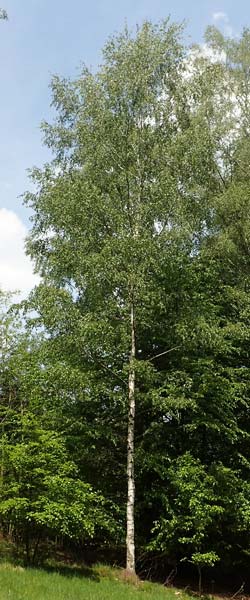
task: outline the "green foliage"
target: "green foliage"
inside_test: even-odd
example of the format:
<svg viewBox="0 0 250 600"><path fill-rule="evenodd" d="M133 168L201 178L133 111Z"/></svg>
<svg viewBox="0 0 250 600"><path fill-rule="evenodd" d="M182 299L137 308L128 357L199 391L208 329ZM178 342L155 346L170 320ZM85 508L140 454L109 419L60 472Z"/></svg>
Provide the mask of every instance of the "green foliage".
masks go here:
<svg viewBox="0 0 250 600"><path fill-rule="evenodd" d="M155 524L154 531L155 540L151 544L152 549L157 548L166 549L177 542L180 546L184 546L184 553L186 546L192 558L194 548L199 555L203 549L207 550L206 546L209 530L211 531L213 523L218 521L219 517L223 514L224 510L221 500L216 489L216 478L211 474L207 473L204 467L199 460L193 458L189 452L175 461L168 470L170 492L164 508L167 513L159 522Z"/></svg>
<svg viewBox="0 0 250 600"><path fill-rule="evenodd" d="M213 567L215 564L219 559L218 555L215 552L211 551L210 552L204 553L196 553L191 556L191 562L196 565L200 567L208 566Z"/></svg>
<svg viewBox="0 0 250 600"><path fill-rule="evenodd" d="M94 491L90 485L83 482L79 479L76 467L68 458L64 443L55 432L41 430L30 416L22 419L19 424L20 430L20 442L10 443L5 439L2 440L2 449L5 458L4 467L5 472L0 491L0 515L3 523L16 532L16 536L21 538L29 543L39 537L58 535L80 541L90 539L106 530L114 533L116 529L115 524L104 498L101 494Z"/></svg>

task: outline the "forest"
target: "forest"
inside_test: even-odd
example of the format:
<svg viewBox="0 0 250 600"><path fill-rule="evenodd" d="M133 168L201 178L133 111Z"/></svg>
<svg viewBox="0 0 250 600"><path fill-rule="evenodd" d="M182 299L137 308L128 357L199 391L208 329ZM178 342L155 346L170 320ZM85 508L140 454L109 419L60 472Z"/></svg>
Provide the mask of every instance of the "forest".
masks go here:
<svg viewBox="0 0 250 600"><path fill-rule="evenodd" d="M41 168L30 169L30 188L22 197L31 214L31 227L25 248L41 280L27 298L18 302L2 289L0 299L0 528L2 543L9 544L30 564L39 564L43 556L60 551L90 563L101 561L126 567L129 573L166 583L195 580L201 592L204 577L216 582L233 580L247 589L250 555L250 293L250 30L246 28L238 38L228 38L212 25L206 30L204 45L194 46L186 42L184 26L167 19L155 25L147 20L132 33L128 28L109 38L103 50L101 67L93 71L84 66L76 79L53 77L50 91L55 120L41 124L43 142L50 150L52 159Z"/></svg>

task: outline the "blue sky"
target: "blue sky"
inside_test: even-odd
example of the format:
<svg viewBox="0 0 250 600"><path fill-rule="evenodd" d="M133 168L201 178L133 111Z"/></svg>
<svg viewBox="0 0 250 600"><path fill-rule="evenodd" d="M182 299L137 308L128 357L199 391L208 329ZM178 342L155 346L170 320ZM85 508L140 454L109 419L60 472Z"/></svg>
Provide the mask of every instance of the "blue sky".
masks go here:
<svg viewBox="0 0 250 600"><path fill-rule="evenodd" d="M26 170L35 164L40 165L48 158L48 151L42 146L39 124L43 118L51 120L49 82L52 74L56 73L65 76L76 76L82 61L95 68L101 59L101 49L110 33L122 29L126 20L131 27L146 18L156 21L170 14L173 20L186 20L190 41L200 42L206 26L214 22L237 35L244 25L250 25L250 0L153 0L70 0L0 0L0 4L9 13L9 21L0 23L1 92L0 99L0 234L7 229L8 212L12 223L12 238L3 245L0 239L0 285L13 285L18 270L9 273L11 283L5 281L2 267L8 253L8 243L13 246L13 235L20 237L29 225L29 215L18 197L28 186ZM16 252L21 260L21 244ZM8 267L7 262L3 267L6 274ZM17 235L18 222L21 229Z"/></svg>

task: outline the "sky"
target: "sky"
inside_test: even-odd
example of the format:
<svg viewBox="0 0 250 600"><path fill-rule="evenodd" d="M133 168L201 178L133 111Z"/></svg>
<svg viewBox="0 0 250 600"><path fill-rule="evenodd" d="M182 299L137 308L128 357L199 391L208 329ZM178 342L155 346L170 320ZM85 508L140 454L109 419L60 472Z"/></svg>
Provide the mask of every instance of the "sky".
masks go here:
<svg viewBox="0 0 250 600"><path fill-rule="evenodd" d="M95 69L101 61L101 50L109 35L122 29L126 23L132 27L146 19L157 21L169 15L175 21L186 21L186 31L190 42L201 43L206 25L213 24L218 26L228 35L239 35L243 27L250 25L250 0L164 0L60 0L0 0L1 7L7 10L9 20L0 22L0 71L1 83L0 108L0 289L21 290L24 296L39 279L33 275L31 262L24 254L24 239L28 232L30 212L22 205L21 194L30 187L27 170L35 165L41 166L50 157L47 149L43 146L39 126L42 119L50 121L52 117L49 84L53 74L76 77L83 62Z"/></svg>

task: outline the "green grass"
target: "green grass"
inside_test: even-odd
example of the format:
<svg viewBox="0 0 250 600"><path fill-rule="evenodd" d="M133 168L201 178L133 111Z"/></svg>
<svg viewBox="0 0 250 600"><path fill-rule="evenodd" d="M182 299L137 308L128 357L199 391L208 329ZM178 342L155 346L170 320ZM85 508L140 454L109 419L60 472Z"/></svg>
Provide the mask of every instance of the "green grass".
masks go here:
<svg viewBox="0 0 250 600"><path fill-rule="evenodd" d="M19 566L15 566L8 563L0 564L0 600L187 600L187 596L181 591L173 589L167 589L162 586L145 582L131 583L121 581L122 573L119 569L113 570L108 567L101 566L90 569L65 569L61 572L32 569L25 569Z"/></svg>

